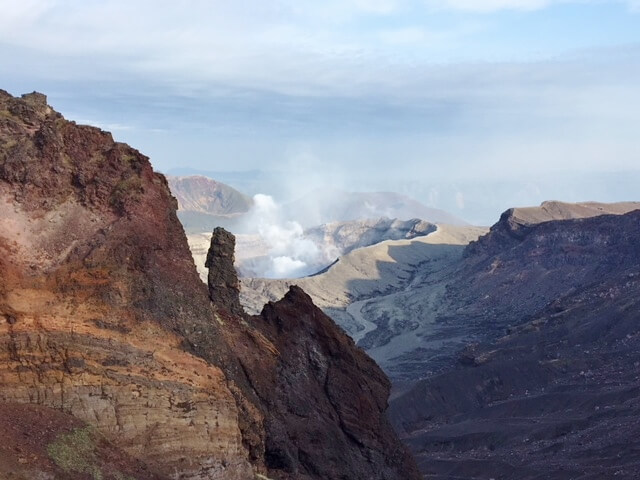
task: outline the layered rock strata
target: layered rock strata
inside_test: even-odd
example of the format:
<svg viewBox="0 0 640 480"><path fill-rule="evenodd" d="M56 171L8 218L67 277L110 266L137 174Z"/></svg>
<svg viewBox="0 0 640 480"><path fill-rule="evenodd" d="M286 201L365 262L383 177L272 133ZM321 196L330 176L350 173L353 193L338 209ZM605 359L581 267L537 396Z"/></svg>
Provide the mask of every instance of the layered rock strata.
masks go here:
<svg viewBox="0 0 640 480"><path fill-rule="evenodd" d="M302 365L287 357L298 350L283 348L295 334L267 326L274 316L249 320L233 305L215 296L211 302L205 285L199 280L164 176L154 173L147 158L131 147L114 141L109 133L70 122L47 106L45 97L35 93L16 98L0 90L0 277L0 403L37 404L61 411L96 428L99 433L159 475L185 479L250 479L258 475L274 478L346 478L340 473L322 470L325 460L319 450L307 460L286 464L279 461L274 439L289 438L288 449L297 442L290 426L299 413L293 406L278 409L277 396L286 396L287 385L278 382ZM349 372L362 406L357 415L375 420L360 427L359 434L344 434L342 472L374 472L378 476L349 478L417 478L412 463L385 422L386 380L382 375L363 380L358 375L371 373L375 366L349 342L337 342L335 352L309 333L306 348L357 362L340 364L341 371ZM322 430L337 423L344 432L357 431L336 394L324 389L320 399L312 398L293 383L290 387L300 405L333 398L332 408L311 410L320 426L316 431L329 437L334 430ZM315 332L313 305L287 299L273 308L286 310L290 327ZM321 326L335 336L336 327L322 319ZM224 279L229 272L217 272Z"/></svg>

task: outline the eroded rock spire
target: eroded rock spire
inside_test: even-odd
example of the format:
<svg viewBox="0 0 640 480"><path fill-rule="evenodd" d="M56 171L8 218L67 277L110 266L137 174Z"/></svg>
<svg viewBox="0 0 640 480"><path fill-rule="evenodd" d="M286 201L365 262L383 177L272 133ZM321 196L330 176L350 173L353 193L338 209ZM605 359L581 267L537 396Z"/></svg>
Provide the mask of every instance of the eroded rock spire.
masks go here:
<svg viewBox="0 0 640 480"><path fill-rule="evenodd" d="M234 265L235 236L221 227L216 227L213 232L210 245L205 263L205 267L209 269L208 278L208 283L209 295L212 302L234 314L239 315L245 314L239 299L240 285Z"/></svg>

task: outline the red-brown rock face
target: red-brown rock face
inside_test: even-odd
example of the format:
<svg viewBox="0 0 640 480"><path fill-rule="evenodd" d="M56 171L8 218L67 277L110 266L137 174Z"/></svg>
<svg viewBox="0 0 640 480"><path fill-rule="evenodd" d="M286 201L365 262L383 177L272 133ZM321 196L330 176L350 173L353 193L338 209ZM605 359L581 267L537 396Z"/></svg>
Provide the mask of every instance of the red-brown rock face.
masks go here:
<svg viewBox="0 0 640 480"><path fill-rule="evenodd" d="M92 425L131 454L161 471L190 478L248 478L253 472L239 426L238 409L231 380L222 369L230 357L219 340L219 326L203 285L198 281L165 179L153 172L147 158L126 145L115 143L107 132L66 122L39 98L15 99L4 93L0 97L0 217L4 226L1 233L0 334L0 401L34 403L63 410ZM188 351L206 348L198 357Z"/></svg>
<svg viewBox="0 0 640 480"><path fill-rule="evenodd" d="M267 326L255 328L241 317L209 302L206 287L199 280L164 177L153 172L147 158L132 148L113 141L110 134L66 121L47 106L45 97L34 93L19 100L0 90L0 382L0 402L30 403L61 410L91 425L129 454L171 478L210 479L252 479L257 472L284 479L291 471L269 458L274 432L281 428L289 438L301 431L290 428L297 411L280 406L286 392L269 388L286 388L282 383L302 350L284 348L298 336L290 334L281 338L270 322L277 317L267 316ZM356 404L341 404L337 390L346 382L331 374L337 385L326 390L332 409L318 408L316 422L323 427L337 421L352 443L344 445L345 477L324 476L322 470L300 470L312 478L411 478L411 462L402 463L381 453L401 448L384 421L386 386L384 377L369 379L351 378L352 385L360 385ZM350 344L337 342L331 351L321 342L314 348L311 335L306 348L345 357L366 366L368 360ZM279 308L287 308L288 318L309 319L309 306L298 315L286 299ZM255 351L234 353L231 349L250 339ZM380 476L349 476L351 472L363 472L369 462ZM356 375L374 370L361 367L345 370ZM367 420L356 422L350 412L357 405L357 417ZM294 384L293 398L304 392ZM258 371L265 385L254 382ZM261 366L254 372L249 369L252 362ZM308 466L324 460L316 457ZM331 422L321 417L331 413ZM392 469L377 468L389 464Z"/></svg>
<svg viewBox="0 0 640 480"><path fill-rule="evenodd" d="M263 376L257 366L247 368L248 375L259 396L266 405L266 462L270 468L286 470L292 479L322 478L329 479L361 478L365 479L420 478L405 450L395 439L395 435L385 415L390 386L388 379L371 358L353 344L353 340L335 326L334 322L322 312L300 288L293 286L281 301L267 304L261 314L253 320L266 337L272 339L276 354L272 358L273 365Z"/></svg>
<svg viewBox="0 0 640 480"><path fill-rule="evenodd" d="M336 327L335 323L320 310L300 288L293 286L281 301L266 304L261 314L247 319L252 328L234 330L230 340L253 389L257 393L265 413L265 464L278 479L305 480L319 478L328 480L351 479L416 479L421 477L404 447L398 441L385 415L390 386L388 379L374 361L353 343L352 339Z"/></svg>

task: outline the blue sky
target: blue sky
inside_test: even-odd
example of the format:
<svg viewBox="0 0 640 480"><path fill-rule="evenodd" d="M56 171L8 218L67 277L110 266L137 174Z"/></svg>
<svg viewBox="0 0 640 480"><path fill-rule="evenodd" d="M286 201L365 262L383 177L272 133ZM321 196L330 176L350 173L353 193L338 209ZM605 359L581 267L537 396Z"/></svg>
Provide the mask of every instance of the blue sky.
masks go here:
<svg viewBox="0 0 640 480"><path fill-rule="evenodd" d="M301 0L179 1L117 0L87 1L27 0L1 3L0 32L1 87L15 94L36 90L48 93L49 103L69 118L103 127L150 156L155 167L163 171L185 167L220 172L259 170L272 174L262 190L268 193L296 193L326 184L354 190L387 189L402 191L479 223L488 223L509 206L552 198L568 200L639 200L633 179L640 181L640 1L468 0L334 0L319 2Z"/></svg>

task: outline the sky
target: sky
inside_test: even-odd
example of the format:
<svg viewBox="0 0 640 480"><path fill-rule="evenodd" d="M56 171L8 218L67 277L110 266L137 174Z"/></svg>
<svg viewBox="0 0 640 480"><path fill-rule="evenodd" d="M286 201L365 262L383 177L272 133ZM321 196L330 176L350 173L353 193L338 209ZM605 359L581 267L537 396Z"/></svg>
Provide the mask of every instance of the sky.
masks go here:
<svg viewBox="0 0 640 480"><path fill-rule="evenodd" d="M0 87L16 95L36 90L47 94L49 103L67 118L111 130L117 140L127 142L149 156L155 168L164 172L207 171L242 188L284 197L327 186L356 190L391 190L410 195L430 206L443 208L473 223L490 224L509 206L536 204L548 199L575 201L640 200L640 0L243 0L81 0L0 0Z"/></svg>

